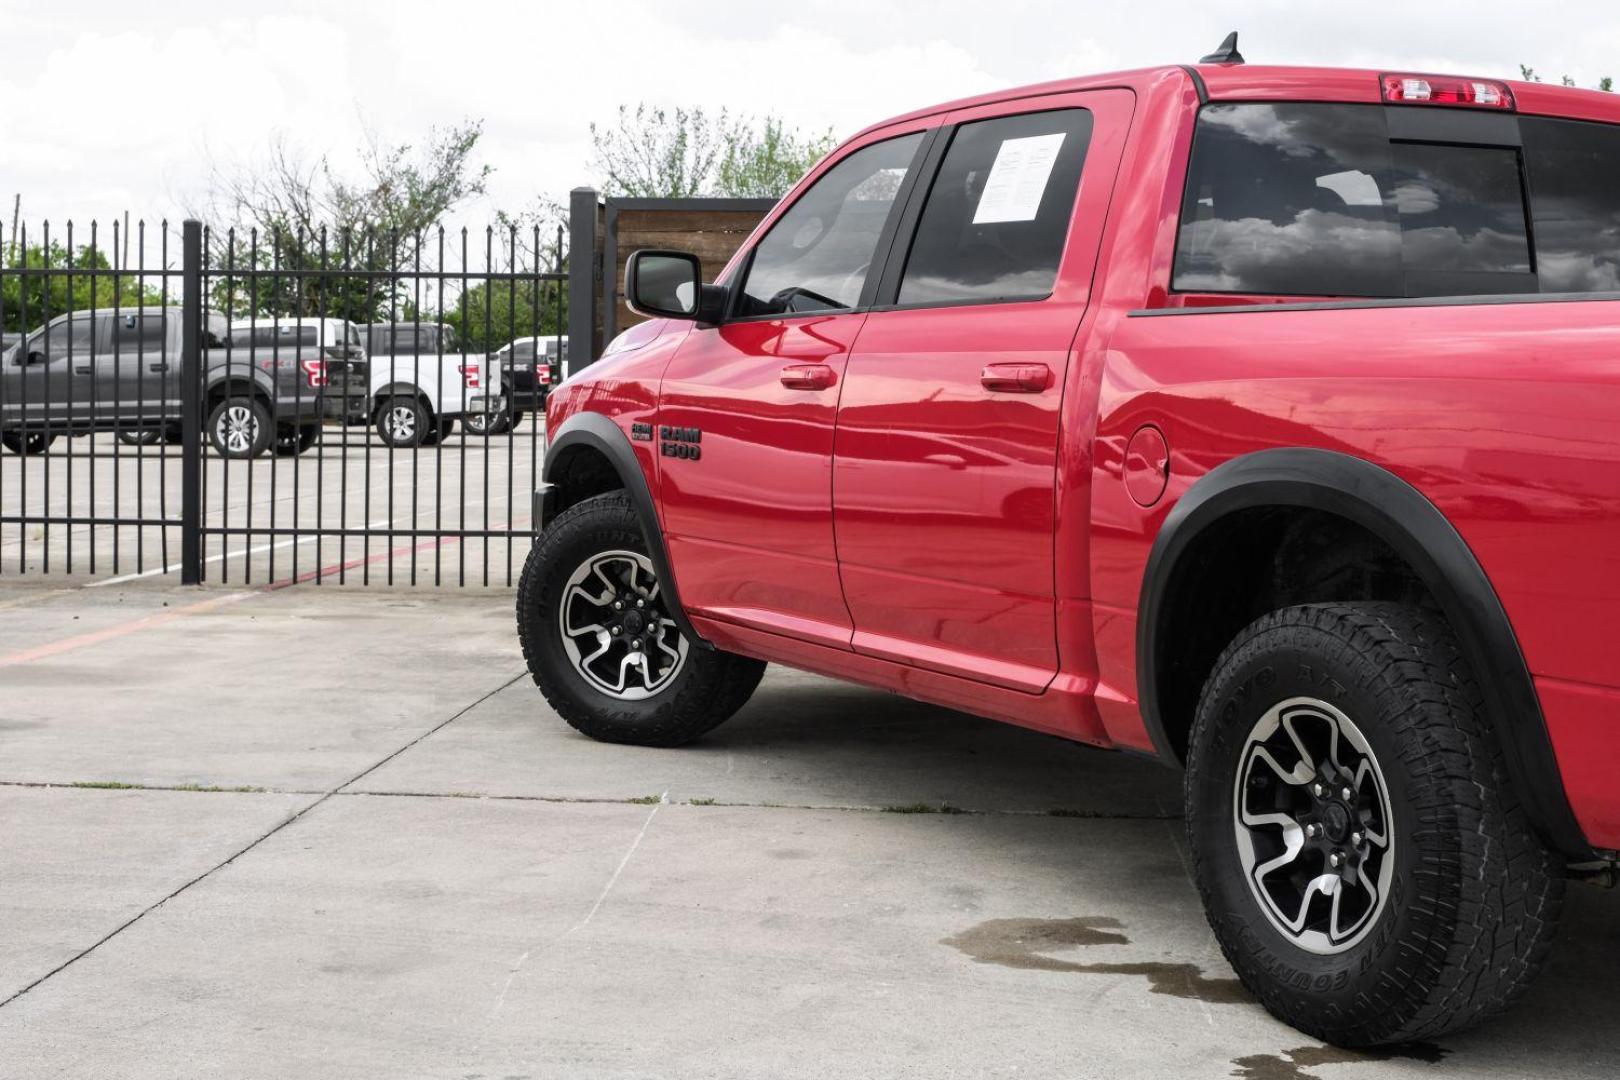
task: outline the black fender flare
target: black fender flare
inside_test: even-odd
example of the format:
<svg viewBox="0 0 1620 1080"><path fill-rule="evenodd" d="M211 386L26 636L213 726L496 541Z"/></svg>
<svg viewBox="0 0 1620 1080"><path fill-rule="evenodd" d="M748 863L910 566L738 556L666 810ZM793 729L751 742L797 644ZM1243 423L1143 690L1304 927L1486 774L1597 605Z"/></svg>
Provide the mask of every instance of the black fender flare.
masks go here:
<svg viewBox="0 0 1620 1080"><path fill-rule="evenodd" d="M567 419L547 442L542 471L542 486L534 495L534 521L536 534L543 532L548 522L555 516L553 467L570 447L588 447L602 456L615 471L635 510L648 551L671 617L688 640L704 648L714 647L695 632L682 605L660 526L656 506L644 472L637 461L627 435L613 420L599 413L580 412Z"/></svg>
<svg viewBox="0 0 1620 1080"><path fill-rule="evenodd" d="M1593 856L1570 806L1532 678L1508 616L1481 565L1450 521L1427 497L1396 475L1368 461L1339 452L1304 448L1282 448L1255 452L1225 462L1197 481L1172 507L1151 549L1140 594L1136 647L1139 708L1155 748L1166 761L1179 762L1159 708L1158 681L1161 653L1175 644L1160 638L1179 561L1202 531L1234 512L1261 507L1299 507L1329 512L1361 526L1389 545L1417 573L1456 633L1476 673L1516 791L1533 825L1552 846L1575 859Z"/></svg>

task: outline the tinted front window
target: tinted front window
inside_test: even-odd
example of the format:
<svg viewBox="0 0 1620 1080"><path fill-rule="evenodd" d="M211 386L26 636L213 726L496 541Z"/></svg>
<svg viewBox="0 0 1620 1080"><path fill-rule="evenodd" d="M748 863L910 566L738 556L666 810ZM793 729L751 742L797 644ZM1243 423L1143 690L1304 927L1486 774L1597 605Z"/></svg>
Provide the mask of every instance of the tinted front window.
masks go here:
<svg viewBox="0 0 1620 1080"><path fill-rule="evenodd" d="M1541 290L1545 292L1620 292L1620 182L1620 128L1587 122L1525 117L1520 122L1527 167L1532 180L1531 197Z"/></svg>
<svg viewBox="0 0 1620 1080"><path fill-rule="evenodd" d="M85 354L93 351L94 336L94 324L90 316L84 315L53 323L30 338L26 350L28 354L38 353L48 359L53 359L71 354Z"/></svg>
<svg viewBox="0 0 1620 1080"><path fill-rule="evenodd" d="M1390 141L1382 106L1310 104L1211 105L1200 111L1184 201L1173 284L1179 290L1334 296L1418 296L1535 290L1518 152L1510 148Z"/></svg>
<svg viewBox="0 0 1620 1080"><path fill-rule="evenodd" d="M1044 297L1051 292L1065 241L1091 129L1091 114L1083 110L1067 110L993 119L964 125L957 130L929 193L900 286L899 302L906 304Z"/></svg>
<svg viewBox="0 0 1620 1080"><path fill-rule="evenodd" d="M782 215L756 247L742 290L737 315L748 316L846 309L857 305L886 220L923 136L919 132L858 149L828 171Z"/></svg>

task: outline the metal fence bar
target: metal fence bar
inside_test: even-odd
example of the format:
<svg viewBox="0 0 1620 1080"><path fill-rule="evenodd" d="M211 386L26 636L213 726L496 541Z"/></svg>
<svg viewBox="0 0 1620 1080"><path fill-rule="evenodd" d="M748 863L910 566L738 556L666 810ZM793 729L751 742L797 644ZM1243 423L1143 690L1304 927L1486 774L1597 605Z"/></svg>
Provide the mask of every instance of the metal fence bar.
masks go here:
<svg viewBox="0 0 1620 1080"><path fill-rule="evenodd" d="M472 231L427 230L331 233L317 225L286 235L180 225L172 263L168 223L149 231L139 219L0 230L0 316L12 351L1 384L0 521L8 557L0 570L126 576L177 572L183 583L303 580L338 583L487 586L512 585L534 532L527 490L538 484L544 447L543 374L555 366L555 338L566 334L572 278L565 272L567 229L558 226L554 246L537 223L486 228L481 257ZM414 388L431 407L420 445L376 436L378 399ZM208 420L226 402L250 404L259 423L251 454L220 452ZM351 325L399 326L402 341L369 345ZM469 411L473 396L491 403L487 417ZM403 337L415 331L422 345L408 349Z"/></svg>
<svg viewBox="0 0 1620 1080"><path fill-rule="evenodd" d="M182 225L182 330L180 368L182 452L181 487L181 584L200 584L202 580L202 470L201 391L203 374L201 368L202 316L204 301L202 290L202 227L199 221L189 218Z"/></svg>

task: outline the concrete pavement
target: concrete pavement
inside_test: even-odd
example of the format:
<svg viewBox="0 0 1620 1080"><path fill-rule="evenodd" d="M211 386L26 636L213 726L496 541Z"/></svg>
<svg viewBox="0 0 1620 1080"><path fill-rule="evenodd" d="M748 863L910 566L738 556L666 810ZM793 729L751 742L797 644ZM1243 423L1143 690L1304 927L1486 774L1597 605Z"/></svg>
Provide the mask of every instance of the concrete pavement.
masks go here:
<svg viewBox="0 0 1620 1080"><path fill-rule="evenodd" d="M1175 775L1154 765L775 668L745 712L690 749L663 751L596 745L553 717L521 671L506 593L186 590L150 583L81 590L31 578L0 585L0 1077L1155 1077L1612 1076L1620 1066L1620 895L1575 885L1553 962L1521 1007L1480 1031L1396 1056L1352 1055L1324 1047L1273 1021L1237 986L1207 931L1186 871Z"/></svg>

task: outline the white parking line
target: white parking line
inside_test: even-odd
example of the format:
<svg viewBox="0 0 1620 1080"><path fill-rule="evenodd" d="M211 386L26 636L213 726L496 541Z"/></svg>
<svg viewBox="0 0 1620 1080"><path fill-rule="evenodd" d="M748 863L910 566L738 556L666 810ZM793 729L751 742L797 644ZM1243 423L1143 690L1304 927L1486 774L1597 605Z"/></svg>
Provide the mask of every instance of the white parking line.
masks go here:
<svg viewBox="0 0 1620 1080"><path fill-rule="evenodd" d="M318 533L305 536L257 546L245 551L224 551L204 559L204 564L221 561L229 557L240 558L246 555L253 555L311 542L317 539ZM168 573L180 569L177 563L174 567L167 565L90 583L87 588L103 587ZM366 529L377 529L389 524L392 519L384 518L366 523Z"/></svg>

